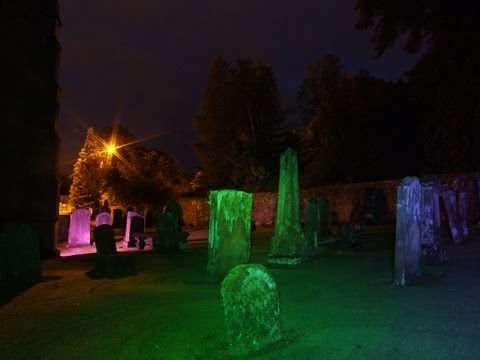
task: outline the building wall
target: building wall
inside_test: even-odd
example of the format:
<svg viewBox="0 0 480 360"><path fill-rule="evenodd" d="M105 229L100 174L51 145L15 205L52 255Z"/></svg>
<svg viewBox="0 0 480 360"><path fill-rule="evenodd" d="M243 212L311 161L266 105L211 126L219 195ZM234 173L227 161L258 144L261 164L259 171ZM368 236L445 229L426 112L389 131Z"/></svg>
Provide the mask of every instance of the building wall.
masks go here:
<svg viewBox="0 0 480 360"><path fill-rule="evenodd" d="M331 185L302 190L300 196L303 202L310 197L326 196L330 205L330 211L333 223L361 223L365 221L366 208L365 203L365 195L368 190L375 189L383 200L379 202L377 219L379 223L394 223L396 218L397 187L402 179L395 179L386 181ZM469 174L452 174L439 176L442 190L466 191L468 199L468 219L470 223L478 222L480 217L479 210L479 185L480 173L471 173ZM277 193L255 193L253 201L252 218L258 226L274 225L276 211L277 199ZM182 199L180 202L184 212L184 220L187 225L208 225L209 209L207 199L194 198L196 199ZM446 225L446 218L445 209L441 200L442 221ZM305 218L304 210L305 206L301 206L302 218Z"/></svg>
<svg viewBox="0 0 480 360"><path fill-rule="evenodd" d="M57 34L60 24L58 13L58 5L56 0L24 0L20 1L0 1L0 22L2 29L0 37L2 45L2 95L0 99L0 117L2 121L2 128L0 146L0 165L2 169L0 180L0 195L3 203L0 209L0 221L2 225L8 223L27 223L32 225L39 235L40 249L43 256L55 256L55 225L57 216L58 196L57 164L59 141L57 133L57 125L60 89L57 83L60 53L61 49L57 41Z"/></svg>

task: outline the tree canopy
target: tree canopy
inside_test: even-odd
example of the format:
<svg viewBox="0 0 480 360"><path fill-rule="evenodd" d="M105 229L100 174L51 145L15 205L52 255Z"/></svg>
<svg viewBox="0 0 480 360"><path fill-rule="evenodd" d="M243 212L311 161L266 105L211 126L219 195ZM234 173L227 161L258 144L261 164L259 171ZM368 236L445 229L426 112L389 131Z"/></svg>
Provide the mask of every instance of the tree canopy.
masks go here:
<svg viewBox="0 0 480 360"><path fill-rule="evenodd" d="M108 198L111 203L121 204L125 206L132 205L138 207L156 207L161 208L170 197L180 194L187 186L187 180L177 160L164 152L147 147L144 143L137 140L127 129L120 126L109 126L95 133L92 127L88 130L84 148L82 148L72 176L72 184L70 192L70 200L73 206L77 207L81 205L97 210L103 198ZM110 156L105 147L112 143L113 140L116 148Z"/></svg>
<svg viewBox="0 0 480 360"><path fill-rule="evenodd" d="M203 175L203 185L207 188L235 188L255 191L273 185L272 175L278 171L278 162L282 139L285 128L285 115L281 107L280 97L272 68L261 61L248 58L239 59L233 64L219 56L211 63L207 84L203 92L201 104L192 121L193 129L197 139L194 147Z"/></svg>
<svg viewBox="0 0 480 360"><path fill-rule="evenodd" d="M420 52L420 58L414 66L407 74L410 95L417 107L424 145L425 167L427 171L445 172L480 170L480 131L478 125L480 120L480 25L478 18L480 3L465 0L455 1L444 0L434 1L357 0L355 7L359 15L356 27L361 30L373 29L372 40L378 56L404 38L404 49L410 53Z"/></svg>

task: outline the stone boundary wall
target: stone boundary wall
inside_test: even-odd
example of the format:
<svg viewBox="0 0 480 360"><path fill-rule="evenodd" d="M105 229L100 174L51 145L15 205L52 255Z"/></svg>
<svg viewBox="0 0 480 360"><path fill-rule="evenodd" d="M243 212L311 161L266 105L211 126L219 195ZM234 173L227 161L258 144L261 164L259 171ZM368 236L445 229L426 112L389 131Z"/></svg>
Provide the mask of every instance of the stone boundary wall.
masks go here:
<svg viewBox="0 0 480 360"><path fill-rule="evenodd" d="M325 196L329 202L332 223L363 223L366 208L365 203L365 195L368 190L373 190L380 194L382 199L379 211L379 223L394 223L396 218L397 186L403 179L394 179L385 181L343 184L321 186L300 191L302 219L305 218L303 202L310 197ZM468 210L467 214L469 223L474 223L480 220L479 188L480 173L469 173L465 174L447 174L438 176L440 181L442 190L466 191L468 200ZM252 217L257 226L270 226L274 224L276 211L277 193L254 193L253 201ZM180 200L184 215L185 224L195 226L208 225L209 215L209 207L207 198L186 198ZM446 215L442 199L441 206L442 222L446 224Z"/></svg>

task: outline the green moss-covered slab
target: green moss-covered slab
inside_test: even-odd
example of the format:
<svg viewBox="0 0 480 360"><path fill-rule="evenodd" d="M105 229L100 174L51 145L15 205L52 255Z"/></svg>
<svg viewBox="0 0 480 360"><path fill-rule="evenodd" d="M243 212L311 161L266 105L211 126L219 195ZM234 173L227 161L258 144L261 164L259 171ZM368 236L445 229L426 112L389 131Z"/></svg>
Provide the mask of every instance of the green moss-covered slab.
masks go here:
<svg viewBox="0 0 480 360"><path fill-rule="evenodd" d="M216 282L220 282L233 267L239 264L249 263L250 254L250 243L252 200L252 194L235 190L219 190L210 192L209 204L210 206L210 216L208 246L208 256L209 256L207 268L211 281Z"/></svg>
<svg viewBox="0 0 480 360"><path fill-rule="evenodd" d="M245 356L277 341L281 340L279 296L276 283L266 268L257 264L241 264L233 268L224 279L221 286L221 293L223 300L227 332L230 348L230 355L238 357Z"/></svg>

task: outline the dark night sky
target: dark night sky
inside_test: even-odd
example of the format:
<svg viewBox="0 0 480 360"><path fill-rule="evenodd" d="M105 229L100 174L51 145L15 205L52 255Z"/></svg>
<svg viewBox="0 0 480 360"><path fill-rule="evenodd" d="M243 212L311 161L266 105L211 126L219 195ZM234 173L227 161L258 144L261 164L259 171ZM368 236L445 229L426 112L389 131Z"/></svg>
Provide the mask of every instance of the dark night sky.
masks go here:
<svg viewBox="0 0 480 360"><path fill-rule="evenodd" d="M336 0L245 0L241 1L217 0L171 0L59 0L62 25L59 38L62 48L59 80L62 89L59 126L61 140L59 172L69 174L84 140L86 126L90 125L97 129L114 122L115 117L138 138L160 133L157 138L146 141L148 145L164 150L177 158L185 169L191 170L195 164L192 148L193 137L191 119L199 104L201 93L205 85L211 60L218 55L233 61L239 57L259 57L274 68L286 107L294 105L294 95L303 78L305 67L328 51L340 57L347 73L354 74L363 66L375 77L395 80L412 65L415 59L404 54L398 49L391 50L380 59L372 59L374 54L368 33L354 30L356 15L353 9L354 1Z"/></svg>

